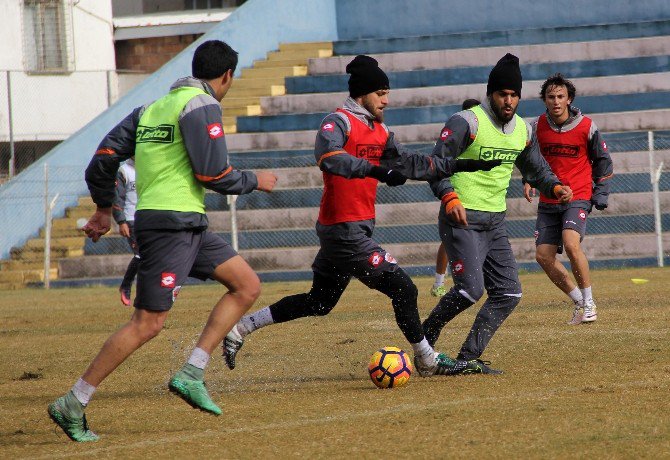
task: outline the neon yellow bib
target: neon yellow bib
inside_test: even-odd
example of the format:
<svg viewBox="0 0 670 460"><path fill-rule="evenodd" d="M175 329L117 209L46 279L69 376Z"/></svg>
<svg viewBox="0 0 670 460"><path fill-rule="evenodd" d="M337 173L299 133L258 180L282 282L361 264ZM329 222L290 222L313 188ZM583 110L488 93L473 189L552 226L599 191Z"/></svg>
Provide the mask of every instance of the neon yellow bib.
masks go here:
<svg viewBox="0 0 670 460"><path fill-rule="evenodd" d="M528 138L526 125L522 118L515 114L516 122L514 131L510 134L503 134L495 127L481 107L477 106L471 109L478 118L478 130L474 142L457 158L462 159L502 160L503 164L489 171L467 172L454 174L451 178L451 182L463 205L467 209L492 212L501 212L506 210L506 195L515 161L518 156L524 149Z"/></svg>
<svg viewBox="0 0 670 460"><path fill-rule="evenodd" d="M135 165L136 171L136 186L138 197L137 210L169 210L173 211L205 213L204 201L205 189L195 178L187 151L184 145L178 121L179 116L186 104L195 96L206 93L201 89L190 87L184 87L173 90L165 96L151 104L144 112L139 121L136 136Z"/></svg>

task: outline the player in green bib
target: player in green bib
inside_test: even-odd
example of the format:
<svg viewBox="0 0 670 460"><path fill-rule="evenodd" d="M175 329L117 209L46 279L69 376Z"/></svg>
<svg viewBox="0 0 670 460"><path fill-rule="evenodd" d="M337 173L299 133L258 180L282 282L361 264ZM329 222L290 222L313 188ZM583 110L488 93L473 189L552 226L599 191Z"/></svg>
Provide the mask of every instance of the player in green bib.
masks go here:
<svg viewBox="0 0 670 460"><path fill-rule="evenodd" d="M442 202L439 217L439 232L448 255L454 285L441 299L423 324L426 337L431 345L435 344L445 324L479 300L487 290L488 296L456 358L455 374L483 373L498 374L502 372L492 368L480 358L495 332L518 304L522 295L517 266L508 238L505 219L507 191L514 165L520 170L526 181L548 195L568 202L572 194L570 188L561 184L535 146L531 145L532 132L529 124L515 113L521 96L522 79L518 58L507 53L490 72L487 87L487 97L481 105L454 114L446 123L436 144L433 154L446 158L502 160L502 164L489 171L481 171L465 174L458 173L448 178L430 184L433 192Z"/></svg>
<svg viewBox="0 0 670 460"><path fill-rule="evenodd" d="M120 163L134 155L138 201L135 216L136 237L140 255L134 311L130 320L109 337L89 366L69 392L48 406L49 417L75 442L97 441L98 437L88 426L84 411L97 387L134 352L158 335L187 277L216 280L227 289L213 308L199 338L186 363L169 381L168 388L191 406L218 416L223 412L211 398L204 384L204 373L212 352L260 294L260 279L244 259L219 235L207 230L208 224L204 203L205 189L228 195L248 194L256 190L271 192L278 178L270 171L240 171L229 164L220 103L232 84L238 54L224 42L212 40L203 43L195 50L192 63L192 76L177 80L166 95L150 104L137 108L112 129L101 142L86 171L86 181L97 210L82 230L96 243L109 229L115 190L115 178Z"/></svg>

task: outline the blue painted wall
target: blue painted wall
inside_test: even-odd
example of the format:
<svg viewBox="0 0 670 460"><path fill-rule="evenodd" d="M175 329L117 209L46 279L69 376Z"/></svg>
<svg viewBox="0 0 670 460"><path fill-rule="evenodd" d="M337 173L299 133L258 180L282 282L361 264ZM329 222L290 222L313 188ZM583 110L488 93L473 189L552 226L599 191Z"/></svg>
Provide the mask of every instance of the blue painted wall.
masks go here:
<svg viewBox="0 0 670 460"><path fill-rule="evenodd" d="M240 68L250 66L254 60L264 58L267 52L278 48L279 42L326 41L337 40L335 0L281 0L281 9L275 0L253 0L247 2L228 18L197 41L132 90L107 110L0 189L0 259L7 259L12 247L23 245L28 239L37 235L44 222L44 198L37 195L36 189L43 190L44 163L55 169L50 176L50 196L61 194L54 209L54 217L63 216L66 207L76 205L78 195L87 195L83 172L97 146L106 133L135 107L157 99L168 91L170 86L177 78L190 74L193 51L201 41L212 39L224 40L239 52L238 74ZM57 180L58 173L63 174L63 166L72 166L72 174L79 174L82 179L78 182Z"/></svg>
<svg viewBox="0 0 670 460"><path fill-rule="evenodd" d="M471 31L488 31L612 23L621 22L651 21L670 17L670 0L642 0L631 2L620 0L564 0L559 3L522 0L473 0L465 2L456 1L416 0L337 0L337 20L339 40L370 38L429 35Z"/></svg>

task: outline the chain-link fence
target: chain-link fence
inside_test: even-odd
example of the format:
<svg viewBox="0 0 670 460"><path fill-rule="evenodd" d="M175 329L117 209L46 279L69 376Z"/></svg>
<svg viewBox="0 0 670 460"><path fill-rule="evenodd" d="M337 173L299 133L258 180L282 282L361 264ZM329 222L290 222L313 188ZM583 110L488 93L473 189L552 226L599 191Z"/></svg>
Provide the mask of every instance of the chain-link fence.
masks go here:
<svg viewBox="0 0 670 460"><path fill-rule="evenodd" d="M271 194L256 192L234 198L211 193L206 193L206 205L211 229L235 244L248 262L268 279L309 277L312 260L318 249L318 240L314 231L322 190L322 178L311 151L302 150L290 152L250 152L231 155L231 163L240 169L273 169L279 177L278 188ZM583 245L592 267L623 266L649 266L667 263L670 250L670 150L670 132L604 134L615 169L608 209L604 211L592 211L587 223L587 234ZM28 188L10 197L17 205L16 226L22 226L21 212L39 213L45 217L52 202L70 205L65 213L55 214L50 232L50 254L44 251L46 227L31 229L34 237L21 246L13 248L9 259L1 262L0 286L13 282L41 282L44 278L45 257L50 257L49 279L64 283L71 279L104 278L116 283L132 257L131 249L116 227L96 244L85 238L79 228L93 213L94 205L86 194L82 166L50 168ZM375 239L413 273L432 273L439 244L437 225L438 203L426 183L411 181L400 187L379 186ZM515 172L508 193L508 233L521 268L535 268L533 236L537 205L524 200L520 176ZM432 151L432 145L411 145L423 154ZM653 136L653 149L649 149L648 135ZM23 275L13 275L18 269Z"/></svg>
<svg viewBox="0 0 670 460"><path fill-rule="evenodd" d="M75 76L71 74L55 75L34 75L21 71L0 71L0 183L18 174L109 107L111 103L117 96L117 74L113 71L101 70L99 71L78 71ZM86 102L77 104L77 110L62 110L80 101Z"/></svg>

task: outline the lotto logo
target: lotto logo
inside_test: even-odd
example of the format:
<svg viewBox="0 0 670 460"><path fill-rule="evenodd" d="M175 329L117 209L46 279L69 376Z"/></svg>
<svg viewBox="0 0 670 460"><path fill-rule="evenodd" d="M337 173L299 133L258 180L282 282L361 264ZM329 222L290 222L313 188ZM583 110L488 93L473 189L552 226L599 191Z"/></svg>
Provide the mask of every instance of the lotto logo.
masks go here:
<svg viewBox="0 0 670 460"><path fill-rule="evenodd" d="M605 141L603 141L602 146L603 150L607 150L607 146Z"/></svg>
<svg viewBox="0 0 670 460"><path fill-rule="evenodd" d="M579 214L579 217L582 221L586 219L587 215L585 211L584 210L580 210L578 216Z"/></svg>
<svg viewBox="0 0 670 460"><path fill-rule="evenodd" d="M462 260L457 260L452 263L452 271L455 275L459 275L463 273L464 271L464 264Z"/></svg>
<svg viewBox="0 0 670 460"><path fill-rule="evenodd" d="M207 126L208 133L210 138L213 139L219 138L223 136L224 134L221 123L214 123Z"/></svg>
<svg viewBox="0 0 670 460"><path fill-rule="evenodd" d="M391 264L397 264L397 260L389 253L387 252L384 257L385 261Z"/></svg>
<svg viewBox="0 0 670 460"><path fill-rule="evenodd" d="M540 231L536 230L534 232L534 238L536 242L539 236L539 232Z"/></svg>
<svg viewBox="0 0 670 460"><path fill-rule="evenodd" d="M324 131L328 131L333 132L334 130L334 124L332 123L326 123L322 126L322 130Z"/></svg>
<svg viewBox="0 0 670 460"><path fill-rule="evenodd" d="M453 132L446 128L444 128L441 133L440 136L441 140L444 141L452 134L452 133Z"/></svg>
<svg viewBox="0 0 670 460"><path fill-rule="evenodd" d="M377 267L381 264L384 259L378 252L374 252L369 258L368 261L370 265L376 268Z"/></svg>
<svg viewBox="0 0 670 460"><path fill-rule="evenodd" d="M161 275L161 287L168 288L175 288L176 276L174 273L163 272Z"/></svg>

